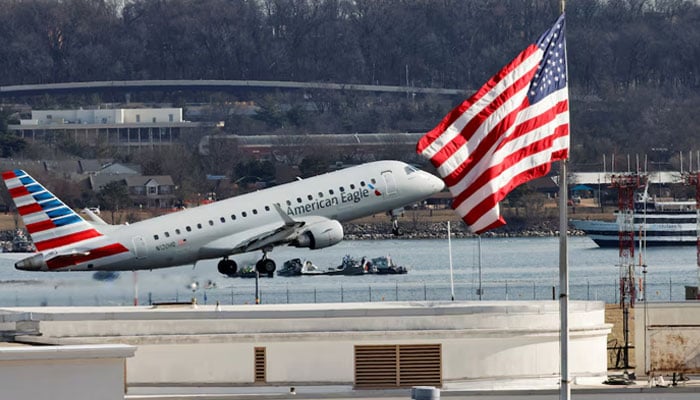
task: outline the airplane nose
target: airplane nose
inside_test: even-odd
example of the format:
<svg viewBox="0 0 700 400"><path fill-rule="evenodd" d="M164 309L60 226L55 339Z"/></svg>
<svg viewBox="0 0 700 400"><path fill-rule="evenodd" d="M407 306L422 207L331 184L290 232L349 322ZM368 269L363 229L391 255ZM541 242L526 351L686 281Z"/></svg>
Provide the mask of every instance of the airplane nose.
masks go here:
<svg viewBox="0 0 700 400"><path fill-rule="evenodd" d="M445 188L445 184L443 180L442 179L435 176L426 172L429 184L432 189L432 194L437 193L441 191Z"/></svg>

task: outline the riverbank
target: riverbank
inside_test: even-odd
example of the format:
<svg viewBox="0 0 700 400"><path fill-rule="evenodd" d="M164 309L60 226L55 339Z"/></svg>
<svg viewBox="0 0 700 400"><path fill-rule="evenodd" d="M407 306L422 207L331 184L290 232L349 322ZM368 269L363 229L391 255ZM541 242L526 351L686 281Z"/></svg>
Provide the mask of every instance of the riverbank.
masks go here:
<svg viewBox="0 0 700 400"><path fill-rule="evenodd" d="M450 221L452 235L456 238L465 238L474 237L453 209L418 209L414 210L405 210L399 220L400 236L392 234L392 226L389 215L377 214L344 223L345 238L349 240L373 240L402 238L407 239L422 239L445 238L447 228L447 221ZM557 236L559 232L559 219L556 208L549 208L541 215L534 215L523 210L519 213L509 209L504 209L504 217L507 222L506 226L484 233L483 237L540 237ZM108 223L114 221L119 224L128 221L132 222L151 218L164 213L160 211L127 210L119 213L104 212L102 216ZM601 220L611 220L612 210L601 213L599 208L587 207L578 207L569 211L569 218ZM0 231L12 231L25 228L15 213L0 214ZM569 230L569 235L583 235L580 231Z"/></svg>

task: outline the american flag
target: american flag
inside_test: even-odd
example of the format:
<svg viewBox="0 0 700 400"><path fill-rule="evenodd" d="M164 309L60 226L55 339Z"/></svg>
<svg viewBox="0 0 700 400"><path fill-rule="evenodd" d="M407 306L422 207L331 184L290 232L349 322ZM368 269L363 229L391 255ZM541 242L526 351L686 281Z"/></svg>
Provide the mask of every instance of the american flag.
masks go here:
<svg viewBox="0 0 700 400"><path fill-rule="evenodd" d="M440 124L420 139L417 145L417 152L431 160L453 195L453 207L473 232L478 233L504 225L505 221L500 215L499 202L518 185L547 174L550 170L551 162L568 158L569 138L568 96L565 49L565 21L563 13L553 26L502 69L474 94L444 117Z"/></svg>

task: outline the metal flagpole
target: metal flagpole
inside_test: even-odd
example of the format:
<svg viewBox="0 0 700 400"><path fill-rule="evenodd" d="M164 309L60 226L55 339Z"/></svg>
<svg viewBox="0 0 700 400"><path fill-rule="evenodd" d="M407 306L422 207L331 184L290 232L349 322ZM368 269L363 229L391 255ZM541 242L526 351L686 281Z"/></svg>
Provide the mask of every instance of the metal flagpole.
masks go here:
<svg viewBox="0 0 700 400"><path fill-rule="evenodd" d="M451 225L449 220L448 219L447 224L448 247L449 259L450 277L451 295L451 300L454 301L455 299L454 287L453 274L452 249L451 242Z"/></svg>
<svg viewBox="0 0 700 400"><path fill-rule="evenodd" d="M560 372L561 376L560 395L560 400L569 400L571 395L568 358L569 340L569 327L568 322L569 300L568 296L569 292L568 259L568 240L567 236L568 224L568 195L567 172L568 160L561 160L560 165L559 194L560 199L559 210L560 219L559 223L560 239L559 257L560 291L559 305L560 311ZM560 10L562 14L565 10L565 0L561 0L560 5ZM565 48L565 65L568 76L568 57L566 57L566 46Z"/></svg>
<svg viewBox="0 0 700 400"><path fill-rule="evenodd" d="M560 195L560 224L559 228L560 234L559 258L560 290L559 300L560 316L560 349L561 363L560 369L561 375L560 400L566 400L570 399L570 386L568 366L569 330L568 322L569 288L568 265L568 249L567 228L568 230L567 211L568 202L567 195L567 165L568 161L564 160L560 162L559 197Z"/></svg>

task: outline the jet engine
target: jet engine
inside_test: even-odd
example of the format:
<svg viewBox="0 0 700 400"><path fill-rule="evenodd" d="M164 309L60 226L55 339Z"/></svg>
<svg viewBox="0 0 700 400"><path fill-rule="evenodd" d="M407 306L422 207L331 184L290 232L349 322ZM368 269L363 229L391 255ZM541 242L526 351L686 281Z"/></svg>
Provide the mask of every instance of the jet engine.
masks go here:
<svg viewBox="0 0 700 400"><path fill-rule="evenodd" d="M342 225L337 220L329 220L319 222L309 225L307 229L304 230L289 244L296 247L304 247L312 249L319 249L331 246L342 241L344 234Z"/></svg>

